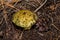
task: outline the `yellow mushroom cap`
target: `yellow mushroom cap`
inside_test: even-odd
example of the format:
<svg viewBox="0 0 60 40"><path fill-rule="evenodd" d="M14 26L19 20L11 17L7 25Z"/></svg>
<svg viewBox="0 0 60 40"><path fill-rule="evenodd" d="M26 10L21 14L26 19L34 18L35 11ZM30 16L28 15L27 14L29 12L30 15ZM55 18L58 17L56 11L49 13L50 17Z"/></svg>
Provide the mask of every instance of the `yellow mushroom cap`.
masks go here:
<svg viewBox="0 0 60 40"><path fill-rule="evenodd" d="M26 30L31 28L33 24L34 25L35 24L37 19L37 15L34 13L28 10L21 10L19 11L14 14L13 14L12 18L12 22L18 26L24 28Z"/></svg>

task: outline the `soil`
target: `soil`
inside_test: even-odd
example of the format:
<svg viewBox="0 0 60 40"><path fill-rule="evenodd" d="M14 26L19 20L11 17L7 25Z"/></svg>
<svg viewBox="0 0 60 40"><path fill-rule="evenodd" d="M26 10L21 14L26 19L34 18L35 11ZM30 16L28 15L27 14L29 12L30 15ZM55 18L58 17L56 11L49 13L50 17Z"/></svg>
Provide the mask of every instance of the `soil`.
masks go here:
<svg viewBox="0 0 60 40"><path fill-rule="evenodd" d="M35 9L36 10L41 4L42 6L42 4L45 0L37 0L39 1L35 0L21 0L19 1L18 1L14 2L16 1L12 2L13 3L6 1L8 2L3 1L5 2L1 1L0 2L0 40L60 40L60 0L47 0L48 1L44 4L45 5L41 7L36 13L38 17L38 19L35 25L34 24L30 30L24 30L24 29L19 27L14 24L13 24L11 20L12 20L12 16L14 13L19 11L20 10L24 9L25 10L26 9L32 11L33 13Z"/></svg>

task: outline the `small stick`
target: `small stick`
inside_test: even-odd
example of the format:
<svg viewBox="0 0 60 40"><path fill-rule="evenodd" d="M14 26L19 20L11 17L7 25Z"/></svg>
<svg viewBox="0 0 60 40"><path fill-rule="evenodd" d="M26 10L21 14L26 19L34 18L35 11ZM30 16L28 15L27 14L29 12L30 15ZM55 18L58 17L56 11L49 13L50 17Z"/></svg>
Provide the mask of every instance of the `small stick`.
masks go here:
<svg viewBox="0 0 60 40"><path fill-rule="evenodd" d="M46 0L45 1L45 2L37 8L34 12L36 12L48 1Z"/></svg>
<svg viewBox="0 0 60 40"><path fill-rule="evenodd" d="M60 35L57 37L60 38Z"/></svg>
<svg viewBox="0 0 60 40"><path fill-rule="evenodd" d="M54 24L50 24L57 29L59 31L60 31L59 27L58 29Z"/></svg>
<svg viewBox="0 0 60 40"><path fill-rule="evenodd" d="M19 2L19 0L18 1L16 1L16 3L14 4L14 7ZM21 0L20 0L21 1Z"/></svg>
<svg viewBox="0 0 60 40"><path fill-rule="evenodd" d="M38 32L39 35L44 36L44 34Z"/></svg>
<svg viewBox="0 0 60 40"><path fill-rule="evenodd" d="M14 8L19 11L19 9L15 7L7 2L7 3L4 4L10 7Z"/></svg>
<svg viewBox="0 0 60 40"><path fill-rule="evenodd" d="M18 39L21 40L23 35L23 31L24 32L23 30Z"/></svg>
<svg viewBox="0 0 60 40"><path fill-rule="evenodd" d="M0 23L1 25L3 21L3 17L2 20L1 19Z"/></svg>
<svg viewBox="0 0 60 40"><path fill-rule="evenodd" d="M7 25L8 25L7 18L8 18L7 13L4 8L3 13L4 13L3 16L5 20L6 24Z"/></svg>

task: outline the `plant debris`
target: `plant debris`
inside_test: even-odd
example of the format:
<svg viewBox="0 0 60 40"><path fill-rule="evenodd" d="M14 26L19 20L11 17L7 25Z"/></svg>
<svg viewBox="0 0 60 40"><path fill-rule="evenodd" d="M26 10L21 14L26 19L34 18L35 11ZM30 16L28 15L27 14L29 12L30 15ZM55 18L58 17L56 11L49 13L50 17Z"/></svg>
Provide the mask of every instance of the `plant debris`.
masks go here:
<svg viewBox="0 0 60 40"><path fill-rule="evenodd" d="M0 0L0 40L60 40L60 0ZM23 31L22 28L17 27L14 23L13 25L12 19L12 15L17 12L21 10L29 10L33 12L37 12L36 13L38 17L38 20L36 22L32 27L31 30Z"/></svg>

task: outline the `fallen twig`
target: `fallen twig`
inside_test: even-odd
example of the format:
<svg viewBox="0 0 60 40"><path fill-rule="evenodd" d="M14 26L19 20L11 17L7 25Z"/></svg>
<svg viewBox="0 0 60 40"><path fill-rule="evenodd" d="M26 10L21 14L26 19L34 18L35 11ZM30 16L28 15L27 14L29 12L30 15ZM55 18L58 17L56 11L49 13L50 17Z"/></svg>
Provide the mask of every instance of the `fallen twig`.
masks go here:
<svg viewBox="0 0 60 40"><path fill-rule="evenodd" d="M60 38L60 34L58 37Z"/></svg>
<svg viewBox="0 0 60 40"><path fill-rule="evenodd" d="M14 5L14 6L20 1L22 0L20 0L16 1L16 3Z"/></svg>
<svg viewBox="0 0 60 40"><path fill-rule="evenodd" d="M38 33L40 36L44 36L44 34L40 33L39 31Z"/></svg>
<svg viewBox="0 0 60 40"><path fill-rule="evenodd" d="M59 27L58 29L54 24L50 24L59 31L60 31Z"/></svg>
<svg viewBox="0 0 60 40"><path fill-rule="evenodd" d="M37 8L34 12L36 12L48 1L46 0L45 1L45 2Z"/></svg>
<svg viewBox="0 0 60 40"><path fill-rule="evenodd" d="M8 21L7 17L7 13L4 9L3 12L4 13L3 16L5 20L6 24L7 26L8 24L7 19Z"/></svg>
<svg viewBox="0 0 60 40"><path fill-rule="evenodd" d="M21 40L23 35L23 30L19 37L19 40Z"/></svg>
<svg viewBox="0 0 60 40"><path fill-rule="evenodd" d="M53 23L53 18L51 16L47 15L51 20L51 23Z"/></svg>
<svg viewBox="0 0 60 40"><path fill-rule="evenodd" d="M4 5L6 5L19 11L19 9L15 7L11 4L8 2L3 1L5 0L0 0L1 2L2 7L4 8Z"/></svg>
<svg viewBox="0 0 60 40"><path fill-rule="evenodd" d="M3 17L0 22L1 25L3 21Z"/></svg>
<svg viewBox="0 0 60 40"><path fill-rule="evenodd" d="M19 11L19 9L15 7L11 4L10 5L8 2L4 4L6 5Z"/></svg>
<svg viewBox="0 0 60 40"><path fill-rule="evenodd" d="M4 0L0 0L2 6L4 9L3 3L4 5Z"/></svg>

